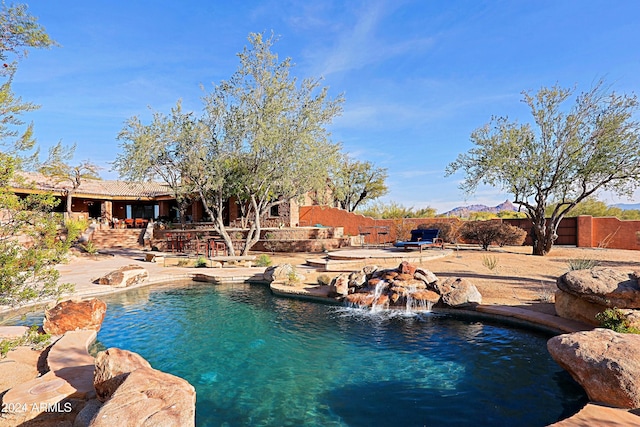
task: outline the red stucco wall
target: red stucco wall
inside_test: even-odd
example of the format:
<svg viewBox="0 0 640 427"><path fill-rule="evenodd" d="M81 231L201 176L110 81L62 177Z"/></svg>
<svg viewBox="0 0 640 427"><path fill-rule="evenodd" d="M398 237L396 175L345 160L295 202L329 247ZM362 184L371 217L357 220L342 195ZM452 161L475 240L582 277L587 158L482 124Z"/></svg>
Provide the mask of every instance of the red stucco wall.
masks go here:
<svg viewBox="0 0 640 427"><path fill-rule="evenodd" d="M590 239L590 247L597 247L617 249L621 249L640 250L640 221L636 220L620 220L614 217L594 217L578 217L579 223L578 227L579 245L581 247L583 240L586 247ZM589 218L591 219L591 228L588 227Z"/></svg>
<svg viewBox="0 0 640 427"><path fill-rule="evenodd" d="M398 230L404 230L415 228L422 223L440 221L458 221L457 219L447 218L417 218L394 220L379 220L348 212L341 209L323 206L301 206L300 211L300 226L309 226L320 225L336 227L344 227L344 234L354 236L359 235L362 228L367 227L378 227L385 226L389 227L390 234L387 241L396 241ZM614 217L603 217L579 216L575 222L576 246L581 247L599 247L615 249L640 250L640 221L634 220L620 220ZM367 243L376 243L376 238L374 234L367 237Z"/></svg>

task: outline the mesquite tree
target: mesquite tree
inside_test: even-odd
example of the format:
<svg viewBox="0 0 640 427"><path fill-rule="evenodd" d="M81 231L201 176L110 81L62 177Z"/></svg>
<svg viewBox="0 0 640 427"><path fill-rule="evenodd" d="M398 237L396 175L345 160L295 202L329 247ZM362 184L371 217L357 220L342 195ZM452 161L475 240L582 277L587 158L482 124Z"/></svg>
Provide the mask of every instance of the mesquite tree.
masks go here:
<svg viewBox="0 0 640 427"><path fill-rule="evenodd" d="M514 204L520 205L532 222L533 255L545 255L550 251L557 237L557 229L561 220L579 203L600 190L608 190L620 195L630 195L640 182L640 123L633 118L638 109L638 102L635 95L606 93L602 80L590 90L578 95L570 108L563 108L575 91L556 86L541 89L534 94L525 92L523 101L530 107L534 124L521 124L504 117L493 118L491 122L473 132L470 137L475 147L463 154L447 167L448 176L461 169L466 174L460 188L468 193L474 192L479 183L497 186L514 195ZM555 207L548 217L544 212L551 203Z"/></svg>
<svg viewBox="0 0 640 427"><path fill-rule="evenodd" d="M385 182L388 175L386 168L376 167L369 161L364 162L353 159L346 154L342 157L333 171L332 171L329 184L334 202L341 208L351 212L355 211L361 204L372 201L388 193L388 189Z"/></svg>

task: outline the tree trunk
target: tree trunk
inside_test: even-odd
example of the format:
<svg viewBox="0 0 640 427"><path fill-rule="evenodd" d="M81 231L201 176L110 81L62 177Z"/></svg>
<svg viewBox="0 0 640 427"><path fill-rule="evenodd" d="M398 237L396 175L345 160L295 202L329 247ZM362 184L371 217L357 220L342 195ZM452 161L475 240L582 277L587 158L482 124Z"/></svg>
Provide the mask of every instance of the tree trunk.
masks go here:
<svg viewBox="0 0 640 427"><path fill-rule="evenodd" d="M72 217L72 193L71 191L67 191L66 194L66 211L69 219L73 218Z"/></svg>
<svg viewBox="0 0 640 427"><path fill-rule="evenodd" d="M253 210L254 214L254 220L250 227L246 237L245 244L242 254L244 256L248 255L249 250L259 241L261 229L261 216L260 209L254 195L251 195L251 208L249 211Z"/></svg>
<svg viewBox="0 0 640 427"><path fill-rule="evenodd" d="M532 254L539 256L544 256L549 253L557 237L555 230L556 228L554 222L547 222L546 218L543 216L536 218L532 218L533 227L532 228L533 249Z"/></svg>

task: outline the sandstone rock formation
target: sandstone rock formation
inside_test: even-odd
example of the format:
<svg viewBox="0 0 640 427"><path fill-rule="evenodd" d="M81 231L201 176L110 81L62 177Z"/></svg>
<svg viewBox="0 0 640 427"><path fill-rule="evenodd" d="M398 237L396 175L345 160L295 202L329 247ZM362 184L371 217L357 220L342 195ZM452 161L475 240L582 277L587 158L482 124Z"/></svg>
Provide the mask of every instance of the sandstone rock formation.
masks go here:
<svg viewBox="0 0 640 427"><path fill-rule="evenodd" d="M331 297L343 297L348 295L349 291L349 274L344 273L335 277L330 283L329 288L328 295Z"/></svg>
<svg viewBox="0 0 640 427"><path fill-rule="evenodd" d="M577 270L568 272L558 278L557 283L556 301L555 306L558 316L587 323L598 326L599 322L595 319L596 314L604 311L608 308L614 308L634 310L640 309L640 286L637 273L631 273L618 269L596 267L589 270ZM631 318L636 318L640 317L636 312L628 311Z"/></svg>
<svg viewBox="0 0 640 427"><path fill-rule="evenodd" d="M595 330L555 336L548 341L547 347L551 355L558 364L570 373L575 380L582 385L591 400L622 408L640 408L640 335L630 334L622 334L606 329L593 329Z"/></svg>
<svg viewBox="0 0 640 427"><path fill-rule="evenodd" d="M73 331L82 329L99 331L106 312L106 304L100 300L95 298L90 300L78 301L69 300L61 302L54 307L45 311L45 316L43 324L44 331L53 335L61 335L68 331Z"/></svg>
<svg viewBox="0 0 640 427"><path fill-rule="evenodd" d="M114 287L126 287L141 283L148 279L149 275L148 271L144 268L133 263L132 265L124 266L99 278L97 282L101 285L108 285Z"/></svg>
<svg viewBox="0 0 640 427"><path fill-rule="evenodd" d="M305 280L305 276L296 271L296 269L290 264L280 264L280 265L269 267L265 270L264 275L265 280L272 282L288 282L292 281L297 282L301 282Z"/></svg>
<svg viewBox="0 0 640 427"><path fill-rule="evenodd" d="M130 373L141 367L151 368L150 364L141 356L136 353L116 348L111 348L98 354L95 360L94 382L94 386L98 400L104 402L111 397L114 392Z"/></svg>
<svg viewBox="0 0 640 427"><path fill-rule="evenodd" d="M625 272L617 269L597 267L589 270L576 270L568 272L561 276L557 281L557 285L560 290L579 296L583 299L612 308L614 307L621 308L640 309L640 285L637 278L634 273Z"/></svg>
<svg viewBox="0 0 640 427"><path fill-rule="evenodd" d="M89 425L93 427L134 426L184 426L195 425L195 403L196 397L194 388L184 379L147 367L142 367L131 372L113 394L110 399L106 401L98 411Z"/></svg>
<svg viewBox="0 0 640 427"><path fill-rule="evenodd" d="M476 287L467 280L462 278L449 278L443 284L437 283L435 287L438 292L441 296L444 303L452 307L463 307L476 304L480 304L482 301L482 297Z"/></svg>
<svg viewBox="0 0 640 427"><path fill-rule="evenodd" d="M476 287L464 279L450 279L441 284L433 273L425 269L418 268L404 261L396 269L380 269L369 266L357 273L338 275L331 284L330 296L344 297L348 303L362 307L385 307L389 306L406 307L410 309L425 309L441 302L453 307L462 307L480 303L482 298ZM366 281L361 285L361 275L366 276ZM344 284L350 278L346 290Z"/></svg>

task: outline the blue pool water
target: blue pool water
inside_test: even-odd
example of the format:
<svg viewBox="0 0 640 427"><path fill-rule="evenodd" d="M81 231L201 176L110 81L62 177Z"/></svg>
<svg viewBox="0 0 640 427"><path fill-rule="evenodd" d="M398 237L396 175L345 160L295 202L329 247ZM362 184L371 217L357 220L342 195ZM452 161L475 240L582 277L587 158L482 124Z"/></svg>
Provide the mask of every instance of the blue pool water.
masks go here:
<svg viewBox="0 0 640 427"><path fill-rule="evenodd" d="M156 368L187 379L197 390L197 425L202 426L419 426L427 425L486 426L544 426L574 413L587 402L584 392L550 357L546 350L547 335L475 320L432 314L413 315L369 314L363 311L274 297L264 285L217 285L191 284L153 289L140 289L107 298L108 311L98 338L98 346L123 348L139 353Z"/></svg>

